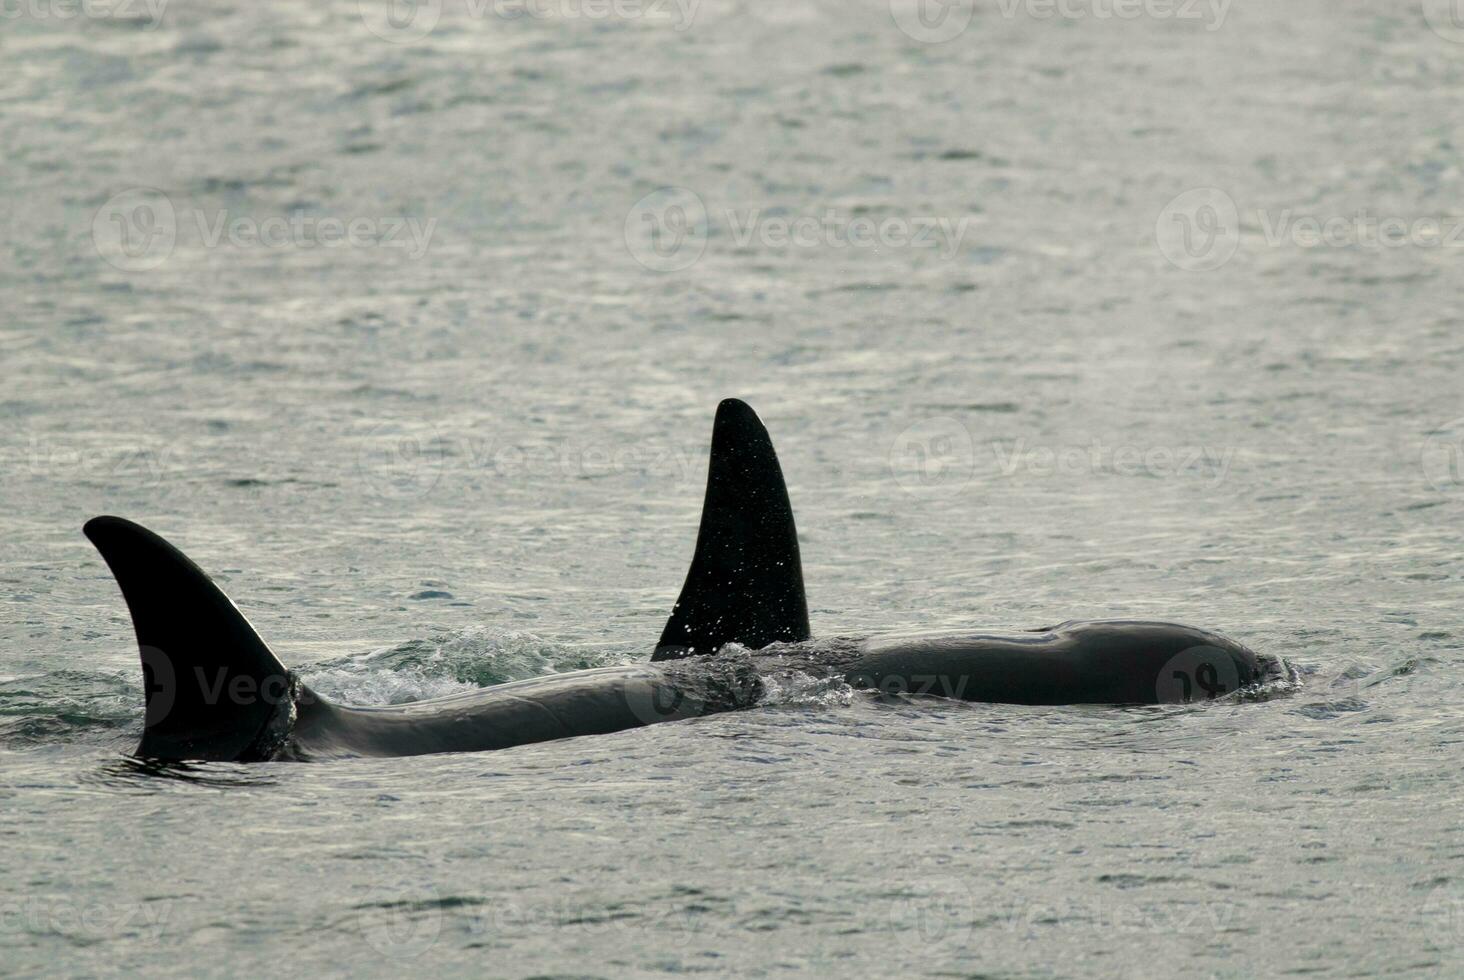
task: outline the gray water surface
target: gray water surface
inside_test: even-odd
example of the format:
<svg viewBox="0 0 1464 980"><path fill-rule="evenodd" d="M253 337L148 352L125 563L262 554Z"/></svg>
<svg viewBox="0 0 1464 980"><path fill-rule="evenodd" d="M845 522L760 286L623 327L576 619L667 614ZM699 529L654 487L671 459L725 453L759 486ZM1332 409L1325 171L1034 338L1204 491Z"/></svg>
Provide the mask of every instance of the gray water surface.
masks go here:
<svg viewBox="0 0 1464 980"><path fill-rule="evenodd" d="M1464 252L1444 242L1462 217L1464 39L1441 3L1248 0L1121 18L1111 4L957 3L951 9L868 2L704 3L590 17L593 3L497 7L447 0L434 24L367 3L191 0L79 18L29 0L0 22L0 742L0 973L325 974L1005 976L1457 975L1464 967L1464 476ZM304 765L148 767L127 758L141 728L141 681L124 604L80 524L111 512L154 526L212 572L282 657L323 694L356 704L391 703L649 656L691 556L714 406L731 394L756 406L775 438L797 511L814 632L1044 626L1070 618L1160 618L1212 628L1295 665L1302 682L1283 697L1161 709L1037 708L871 699L835 684L789 677L749 712L488 754ZM1405 240L1380 244L1378 223L1392 220Z"/></svg>

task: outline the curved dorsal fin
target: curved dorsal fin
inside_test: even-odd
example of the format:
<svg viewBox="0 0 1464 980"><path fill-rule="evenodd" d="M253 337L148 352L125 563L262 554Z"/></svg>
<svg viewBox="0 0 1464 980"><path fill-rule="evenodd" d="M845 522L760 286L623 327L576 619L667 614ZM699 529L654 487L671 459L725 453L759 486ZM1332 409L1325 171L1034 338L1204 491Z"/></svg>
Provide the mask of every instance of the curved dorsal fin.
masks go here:
<svg viewBox="0 0 1464 980"><path fill-rule="evenodd" d="M146 758L208 760L250 760L278 724L281 706L288 712L293 696L291 676L239 611L200 568L163 538L132 522L114 517L97 517L83 529L112 570L131 613L142 659L147 707L144 732L136 754Z"/></svg>
<svg viewBox="0 0 1464 980"><path fill-rule="evenodd" d="M756 650L774 642L807 640L810 632L794 518L781 471L771 439L754 411L738 399L722 401L715 418L706 493L695 554L679 597L652 658L657 661L710 653L732 641Z"/></svg>

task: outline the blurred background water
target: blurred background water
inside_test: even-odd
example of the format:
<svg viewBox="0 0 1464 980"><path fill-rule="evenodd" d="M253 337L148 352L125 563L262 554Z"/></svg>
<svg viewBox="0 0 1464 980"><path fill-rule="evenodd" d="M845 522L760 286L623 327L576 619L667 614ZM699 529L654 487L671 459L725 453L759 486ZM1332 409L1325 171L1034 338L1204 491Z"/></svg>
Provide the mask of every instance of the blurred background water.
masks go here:
<svg viewBox="0 0 1464 980"><path fill-rule="evenodd" d="M1459 84L1464 80L1464 15L1446 1L912 2L289 2L17 0L0 8L0 501L0 946L7 974L451 971L499 976L838 973L860 976L1456 975L1464 963L1464 681L1464 388ZM499 753L321 765L198 766L160 772L127 759L142 720L137 658L121 597L79 526L98 512L130 516L172 538L216 577L286 661L334 698L380 704L649 655L691 554L715 402L732 394L751 400L774 433L798 516L815 633L1045 624L1081 617L1161 617L1213 628L1295 664L1305 683L1288 698L1173 710L876 703L833 685L782 684L751 712Z"/></svg>

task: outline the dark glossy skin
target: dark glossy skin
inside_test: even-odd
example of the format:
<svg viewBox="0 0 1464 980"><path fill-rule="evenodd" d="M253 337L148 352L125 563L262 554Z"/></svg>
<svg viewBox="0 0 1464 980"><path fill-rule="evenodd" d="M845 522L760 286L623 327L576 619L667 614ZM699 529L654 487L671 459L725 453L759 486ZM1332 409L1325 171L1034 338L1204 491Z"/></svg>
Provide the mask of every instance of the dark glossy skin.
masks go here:
<svg viewBox="0 0 1464 980"><path fill-rule="evenodd" d="M695 661L666 667L639 665L585 670L510 683L456 696L387 707L355 708L332 704L303 688L289 739L272 754L273 758L313 761L349 757L385 757L447 752L485 751L565 738L608 733L747 707L755 703L761 691L759 679L745 664L729 665Z"/></svg>
<svg viewBox="0 0 1464 980"><path fill-rule="evenodd" d="M331 704L301 685L289 736L269 757L304 761L503 749L538 742L610 732L752 707L762 690L757 671L796 665L809 672L840 674L853 686L889 694L927 695L983 702L1025 704L1137 704L1202 701L1228 694L1263 677L1264 665L1250 650L1214 634L1174 624L1108 621L1066 623L1048 630L1006 633L901 635L854 641L847 647L815 649L811 644L783 644L764 655L694 658L677 662L586 670L511 683L456 696L389 707L355 708Z"/></svg>
<svg viewBox="0 0 1464 980"><path fill-rule="evenodd" d="M700 657L676 662L588 670L517 682L453 697L382 708L350 708L331 704L304 690L289 741L274 757L313 760L358 756L395 756L442 752L492 750L556 739L603 733L752 707L761 691L757 673L795 665L806 672L840 674L853 686L889 694L927 695L982 702L1040 705L1186 703L1220 697L1261 679L1266 667L1254 653L1226 638L1189 627L1162 623L1102 621L1066 623L1048 630L1006 633L900 635L853 641L847 648L785 643L764 654Z"/></svg>
<svg viewBox="0 0 1464 980"><path fill-rule="evenodd" d="M970 701L1039 705L1184 703L1220 697L1261 680L1267 668L1256 654L1229 638L1183 625L1113 620L1065 623L1048 629L1027 632L894 636L869 639L862 644L857 658L844 672L852 685L892 693L930 694Z"/></svg>
<svg viewBox="0 0 1464 980"><path fill-rule="evenodd" d="M768 432L750 407L732 398L719 405L714 424L704 502L695 550L684 584L652 657L653 662L709 655L731 641L753 650L775 643L800 642L811 637L795 521L781 469Z"/></svg>
<svg viewBox="0 0 1464 980"><path fill-rule="evenodd" d="M846 679L853 686L894 695L927 695L974 701L1036 705L1185 703L1225 696L1264 678L1266 665L1247 648L1214 633L1174 624L1124 621L1071 622L1039 631L901 635L827 641L811 641L797 534L780 465L763 424L746 404L730 398L717 409L701 528L690 571L650 663L530 679L449 698L389 707L355 708L332 704L314 693L288 670L202 570L168 542L137 524L114 517L96 518L85 529L113 571L132 615L144 670L147 710L138 756L167 760L305 760L491 750L557 739L598 734L749 707L762 695L762 673L790 669Z"/></svg>
<svg viewBox="0 0 1464 980"><path fill-rule="evenodd" d="M775 643L758 653L737 652L570 673L522 681L448 698L374 709L335 705L313 693L285 668L208 576L165 540L126 520L99 517L86 528L114 571L133 616L145 667L148 710L138 755L149 758L247 761L408 755L496 749L582 735L602 734L753 706L761 694L760 672L795 667L810 672L842 676L855 686L892 694L932 695L974 701L1032 704L1135 704L1197 701L1227 694L1262 677L1259 658L1239 644L1211 633L1178 625L1119 621L1071 623L1035 632L897 635L849 641Z"/></svg>

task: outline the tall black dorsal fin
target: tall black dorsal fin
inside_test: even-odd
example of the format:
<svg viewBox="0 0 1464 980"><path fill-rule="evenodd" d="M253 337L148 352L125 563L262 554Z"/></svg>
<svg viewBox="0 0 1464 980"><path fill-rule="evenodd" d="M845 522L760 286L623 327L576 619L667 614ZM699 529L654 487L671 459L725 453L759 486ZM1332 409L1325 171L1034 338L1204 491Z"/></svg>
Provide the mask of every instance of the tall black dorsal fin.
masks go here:
<svg viewBox="0 0 1464 980"><path fill-rule="evenodd" d="M755 650L778 641L802 641L811 637L795 524L783 476L769 435L754 411L738 399L722 401L715 418L706 493L695 554L682 590L652 659L658 661L711 653L731 641Z"/></svg>
<svg viewBox="0 0 1464 980"><path fill-rule="evenodd" d="M95 517L83 529L111 568L130 610L142 659L147 707L144 732L137 754L146 758L247 761L260 756L280 727L288 725L293 695L293 679L239 611L198 566L161 537L132 522L114 517Z"/></svg>

